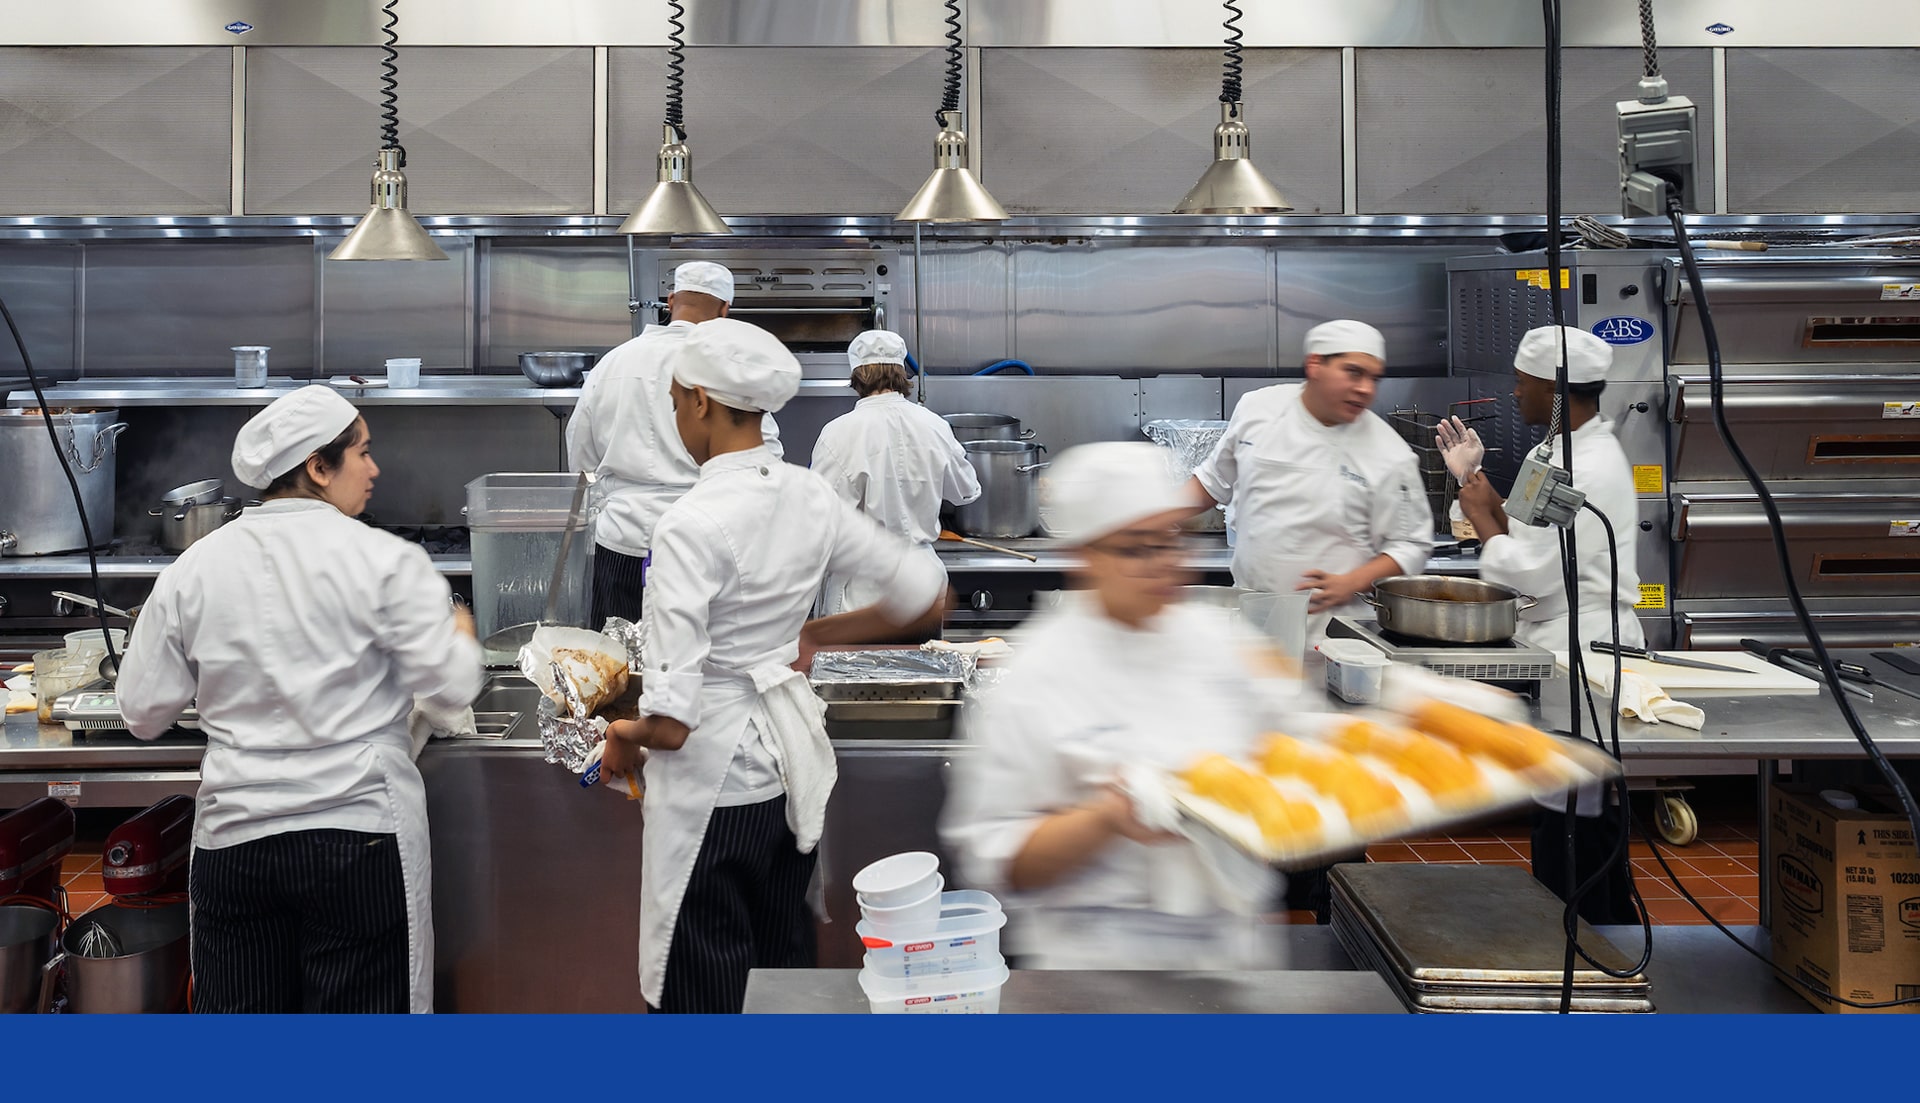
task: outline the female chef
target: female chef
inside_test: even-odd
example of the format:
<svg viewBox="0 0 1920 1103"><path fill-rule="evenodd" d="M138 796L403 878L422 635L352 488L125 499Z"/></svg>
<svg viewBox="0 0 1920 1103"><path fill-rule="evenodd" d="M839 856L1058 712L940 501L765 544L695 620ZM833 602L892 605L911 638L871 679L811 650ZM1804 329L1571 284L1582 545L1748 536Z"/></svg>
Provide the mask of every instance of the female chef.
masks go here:
<svg viewBox="0 0 1920 1103"><path fill-rule="evenodd" d="M740 1012L750 969L811 967L816 932L805 897L837 767L823 725L824 705L794 665L806 645L863 642L882 632L936 625L944 606L944 576L936 563L849 506L815 473L780 461L762 438L762 415L778 412L798 391L801 367L774 335L745 322L723 317L696 327L669 354L676 430L700 469L695 485L667 509L655 530L644 624L642 719L611 725L602 764L608 782L629 771L646 748L640 947L640 987L648 1005L665 1012ZM874 584L875 606L806 623L828 573L852 576Z"/></svg>
<svg viewBox="0 0 1920 1103"><path fill-rule="evenodd" d="M189 703L196 702L207 742L198 797L190 878L192 966L196 1012L430 1012L433 955L426 797L411 755L408 720L417 703L429 716L458 714L481 689L481 655L469 617L451 607L449 587L422 549L359 522L378 474L366 425L350 403L326 386L308 386L278 399L243 426L233 447L232 468L246 485L265 488L264 502L198 542L161 573L132 635L117 688L129 730L144 740L163 735Z"/></svg>
<svg viewBox="0 0 1920 1103"><path fill-rule="evenodd" d="M1265 958L1254 922L1195 895L1199 857L1190 844L1143 827L1129 798L1109 783L1128 763L1179 769L1207 752L1244 753L1275 717L1221 613L1179 602L1185 582L1179 522L1192 512L1186 488L1169 478L1162 451L1149 443L1085 444L1060 455L1043 485L1051 526L1078 549L1077 585L1055 610L1035 616L1001 682L970 707L962 720L974 753L956 758L954 784L941 825L968 884L1002 894L1010 912L1007 941L1026 967L1096 969L1256 968ZM1251 898L1270 904L1275 885L1242 885Z"/></svg>
<svg viewBox="0 0 1920 1103"><path fill-rule="evenodd" d="M978 478L950 427L939 415L909 400L913 390L905 363L908 353L902 337L886 330L870 330L859 335L849 346L850 386L861 396L853 411L825 425L812 452L812 469L826 479L840 497L885 528L931 552L939 535L941 500L957 505L973 502L982 493ZM879 592L849 576L829 575L819 611L827 616L872 605Z"/></svg>

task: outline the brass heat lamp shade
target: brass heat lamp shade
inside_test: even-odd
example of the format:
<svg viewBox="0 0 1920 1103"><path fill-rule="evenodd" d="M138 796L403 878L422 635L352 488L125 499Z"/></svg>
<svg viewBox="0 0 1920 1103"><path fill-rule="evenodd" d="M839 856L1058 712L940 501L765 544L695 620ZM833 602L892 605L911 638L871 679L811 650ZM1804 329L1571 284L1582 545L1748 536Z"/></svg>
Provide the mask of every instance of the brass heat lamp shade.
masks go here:
<svg viewBox="0 0 1920 1103"><path fill-rule="evenodd" d="M1221 105L1221 122L1214 131L1214 159L1196 184L1173 210L1177 214L1215 214L1236 215L1282 213L1293 209L1278 190L1250 160L1250 132L1244 121L1243 103L1224 101Z"/></svg>
<svg viewBox="0 0 1920 1103"><path fill-rule="evenodd" d="M663 143L657 159L657 182L637 208L623 222L616 232L629 235L729 235L730 228L698 191L690 179L690 153L681 135L671 125L664 127Z"/></svg>
<svg viewBox="0 0 1920 1103"><path fill-rule="evenodd" d="M968 139L961 129L962 113L957 110L941 113L942 129L936 141L936 168L897 217L896 221L937 223L1003 221L1009 218L1008 213L990 194L967 167Z"/></svg>
<svg viewBox="0 0 1920 1103"><path fill-rule="evenodd" d="M449 259L407 210L407 182L399 167L400 151L394 147L379 150L376 172L372 176L370 208L342 243L328 255L328 259L336 261L444 261Z"/></svg>

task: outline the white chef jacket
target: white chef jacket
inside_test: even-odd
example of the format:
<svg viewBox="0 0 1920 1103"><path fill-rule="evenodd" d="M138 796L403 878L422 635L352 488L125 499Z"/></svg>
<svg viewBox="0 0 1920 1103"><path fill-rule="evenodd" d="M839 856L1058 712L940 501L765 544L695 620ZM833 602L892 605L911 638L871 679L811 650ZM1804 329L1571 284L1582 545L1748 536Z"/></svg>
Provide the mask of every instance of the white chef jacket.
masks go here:
<svg viewBox="0 0 1920 1103"><path fill-rule="evenodd" d="M1250 920L1223 911L1188 918L1154 911L1152 888L1156 860L1188 848L1183 843L1156 847L1116 838L1084 865L1046 887L1015 893L1008 882L1012 862L1044 819L1094 798L1122 765L1138 764L1179 770L1210 750L1239 756L1282 718L1272 699L1260 693L1223 612L1194 605L1171 606L1146 627L1134 630L1107 616L1090 593L1069 592L1055 609L1035 615L1000 683L966 705L961 722L972 753L956 757L941 833L968 885L998 893L1011 916L1004 938L1025 964L1055 968L1240 968L1257 959Z"/></svg>
<svg viewBox="0 0 1920 1103"><path fill-rule="evenodd" d="M1303 384L1284 384L1252 391L1240 400L1215 450L1193 472L1215 501L1232 505L1236 533L1232 569L1236 585L1259 591L1292 592L1307 569L1343 574L1384 553L1391 556L1406 575L1422 571L1433 547L1433 522L1414 451L1378 416L1368 411L1347 425L1325 426L1306 409L1301 397ZM1328 613L1310 619L1309 644L1323 638ZM1369 608L1357 600L1333 612L1362 617L1371 616Z"/></svg>
<svg viewBox="0 0 1920 1103"><path fill-rule="evenodd" d="M1576 521L1580 630L1583 648L1593 640L1612 640L1611 613L1617 606L1623 645L1643 647L1645 637L1634 608L1639 599L1635 533L1638 520L1638 504L1629 464L1608 420L1596 417L1572 433L1573 485L1612 522L1618 540L1619 586L1613 589L1606 531L1597 518L1583 508ZM1484 541L1480 557L1480 578L1514 588L1539 602L1519 615L1519 639L1549 651L1564 652L1568 645L1568 613L1558 528L1526 525L1510 520L1508 533ZM1537 446L1533 454L1560 463L1560 443L1555 439Z"/></svg>
<svg viewBox="0 0 1920 1103"><path fill-rule="evenodd" d="M976 474L950 427L940 416L894 391L860 398L853 411L826 424L813 449L812 469L844 500L889 531L928 548L939 538L941 501L962 505L976 500L982 491ZM820 611L828 615L865 607L879 596L875 589L849 577L829 575Z"/></svg>
<svg viewBox="0 0 1920 1103"><path fill-rule="evenodd" d="M387 834L397 830L390 786L397 780L417 786L407 725L417 699L425 711L456 712L472 704L483 681L480 645L455 629L448 585L422 549L347 516L328 503L310 499L279 499L256 506L195 544L162 572L135 626L118 681L119 703L131 732L141 739L157 738L196 700L207 743L194 827L195 847L221 848L291 831L328 828Z"/></svg>
<svg viewBox="0 0 1920 1103"><path fill-rule="evenodd" d="M655 527L668 506L693 485L700 471L678 434L670 397L671 371L669 351L690 333L695 323L677 320L666 326L648 324L641 334L609 351L588 374L565 436L569 470L596 472L601 501L595 528L596 544L635 557L646 556ZM761 428L776 457L781 455L777 425L772 415L764 415Z"/></svg>

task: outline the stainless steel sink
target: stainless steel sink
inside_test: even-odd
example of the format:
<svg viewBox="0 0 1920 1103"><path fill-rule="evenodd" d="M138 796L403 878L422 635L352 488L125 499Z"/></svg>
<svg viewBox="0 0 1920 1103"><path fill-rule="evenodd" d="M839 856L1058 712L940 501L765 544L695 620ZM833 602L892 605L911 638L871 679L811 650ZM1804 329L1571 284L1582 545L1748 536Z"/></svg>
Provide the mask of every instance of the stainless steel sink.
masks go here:
<svg viewBox="0 0 1920 1103"><path fill-rule="evenodd" d="M473 705L476 722L476 738L494 740L538 740L537 723L534 715L541 699L541 692L523 676L516 673L498 673L490 676Z"/></svg>

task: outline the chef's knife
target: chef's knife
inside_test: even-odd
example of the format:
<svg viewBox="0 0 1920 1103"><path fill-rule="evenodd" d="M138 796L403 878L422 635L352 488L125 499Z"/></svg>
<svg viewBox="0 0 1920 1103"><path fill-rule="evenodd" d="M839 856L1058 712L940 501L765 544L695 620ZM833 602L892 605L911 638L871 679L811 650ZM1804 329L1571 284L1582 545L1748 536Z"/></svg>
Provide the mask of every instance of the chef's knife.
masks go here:
<svg viewBox="0 0 1920 1103"><path fill-rule="evenodd" d="M1604 653L1617 653L1622 656L1640 658L1665 665L1733 673L1752 673L1744 668L1732 667L1669 654L1650 651L1646 649L1621 646L1604 641L1593 641L1590 645L1593 650Z"/></svg>

